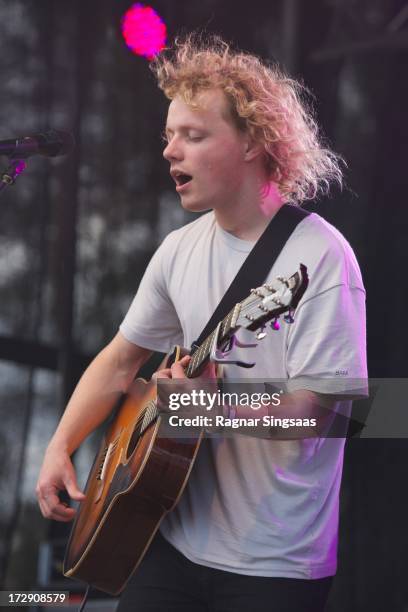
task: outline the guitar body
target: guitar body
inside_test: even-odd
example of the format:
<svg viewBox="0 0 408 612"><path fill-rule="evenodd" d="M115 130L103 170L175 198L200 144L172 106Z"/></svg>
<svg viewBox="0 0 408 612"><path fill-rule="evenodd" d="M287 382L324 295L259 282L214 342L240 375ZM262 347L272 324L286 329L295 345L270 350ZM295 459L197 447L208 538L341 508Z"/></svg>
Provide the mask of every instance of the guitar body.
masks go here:
<svg viewBox="0 0 408 612"><path fill-rule="evenodd" d="M160 417L153 420L143 432L143 427L149 420L149 412L155 412L156 386L154 382L137 379L104 438L91 470L85 489L86 499L80 504L67 547L64 562L64 575L80 580L111 594L117 594L123 590L130 576L140 563L163 518L176 504L182 493L197 454L203 433L198 429L196 435L189 429L188 438L166 438L162 433L163 425ZM176 349L176 361L180 355L180 349Z"/></svg>

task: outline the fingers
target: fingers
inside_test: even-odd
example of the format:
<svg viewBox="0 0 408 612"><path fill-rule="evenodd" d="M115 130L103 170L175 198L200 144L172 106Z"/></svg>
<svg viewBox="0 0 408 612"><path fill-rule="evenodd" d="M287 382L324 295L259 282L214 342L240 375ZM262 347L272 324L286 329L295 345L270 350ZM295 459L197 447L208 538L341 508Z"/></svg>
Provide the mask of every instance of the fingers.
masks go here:
<svg viewBox="0 0 408 612"><path fill-rule="evenodd" d="M177 362L172 364L171 368L167 368L159 370L152 375L152 380L156 381L159 379L185 379L186 377L185 370L191 360L191 356L187 355ZM206 379L214 379L217 377L216 372L216 366L213 362L209 362L200 376Z"/></svg>
<svg viewBox="0 0 408 612"><path fill-rule="evenodd" d="M190 355L186 355L180 359L177 363L181 364L184 367L186 367L190 361L191 360L191 356Z"/></svg>
<svg viewBox="0 0 408 612"><path fill-rule="evenodd" d="M56 494L50 494L37 499L38 500L41 512L44 517L45 518L58 521L67 522L72 521L76 514L76 509L70 507L64 502L62 502Z"/></svg>
<svg viewBox="0 0 408 612"><path fill-rule="evenodd" d="M82 501L85 499L85 495L79 488L76 481L76 478L71 478L68 480L66 480L64 484L70 498L76 501Z"/></svg>
<svg viewBox="0 0 408 612"><path fill-rule="evenodd" d="M76 513L75 509L69 507L59 499L56 488L50 488L44 491L40 486L37 490L37 495L40 508L44 518L65 522L71 521L74 517Z"/></svg>
<svg viewBox="0 0 408 612"><path fill-rule="evenodd" d="M166 369L156 371L152 376L152 380L157 381L157 379L171 379L171 370L170 368L166 368Z"/></svg>
<svg viewBox="0 0 408 612"><path fill-rule="evenodd" d="M172 378L186 378L185 371L185 369L188 365L191 359L190 355L185 355L183 358L171 365Z"/></svg>
<svg viewBox="0 0 408 612"><path fill-rule="evenodd" d="M66 490L70 498L79 501L85 500L85 495L79 488L77 483L75 471L71 461L69 455L59 452L48 451L41 470L36 489L39 506L44 517L50 519L66 522L72 520L76 514L76 510L60 500L58 493L62 490Z"/></svg>
<svg viewBox="0 0 408 612"><path fill-rule="evenodd" d="M171 368L167 368L159 370L152 375L152 380L156 381L160 379L186 378L184 371L188 364L191 359L190 355L186 355L179 361L172 364Z"/></svg>

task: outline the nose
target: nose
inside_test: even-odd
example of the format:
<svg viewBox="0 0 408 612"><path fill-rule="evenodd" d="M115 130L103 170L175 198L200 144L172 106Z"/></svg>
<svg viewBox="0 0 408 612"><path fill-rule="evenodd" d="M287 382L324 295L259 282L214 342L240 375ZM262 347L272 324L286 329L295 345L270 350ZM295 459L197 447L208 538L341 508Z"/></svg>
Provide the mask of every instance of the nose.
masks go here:
<svg viewBox="0 0 408 612"><path fill-rule="evenodd" d="M174 160L179 160L183 159L183 154L181 144L177 137L173 136L169 141L163 151L163 156L166 160L170 162Z"/></svg>

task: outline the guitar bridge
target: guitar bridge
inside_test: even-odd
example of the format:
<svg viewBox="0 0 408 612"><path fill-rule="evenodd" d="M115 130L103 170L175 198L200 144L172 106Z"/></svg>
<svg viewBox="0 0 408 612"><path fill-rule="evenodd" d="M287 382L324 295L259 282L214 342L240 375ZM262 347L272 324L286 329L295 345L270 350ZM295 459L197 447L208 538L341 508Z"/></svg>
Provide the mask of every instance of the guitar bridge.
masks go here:
<svg viewBox="0 0 408 612"><path fill-rule="evenodd" d="M104 479L108 463L111 456L116 450L119 439L120 436L116 436L118 437L105 448L101 458L100 466L96 476L96 480L103 481Z"/></svg>

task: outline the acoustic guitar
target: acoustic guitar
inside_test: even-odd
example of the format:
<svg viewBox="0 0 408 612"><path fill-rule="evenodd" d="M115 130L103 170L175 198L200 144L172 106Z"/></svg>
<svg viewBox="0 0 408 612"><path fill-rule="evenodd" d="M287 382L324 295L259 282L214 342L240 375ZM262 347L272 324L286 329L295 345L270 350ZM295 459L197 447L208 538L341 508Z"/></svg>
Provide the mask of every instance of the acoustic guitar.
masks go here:
<svg viewBox="0 0 408 612"><path fill-rule="evenodd" d="M68 543L64 561L64 575L83 581L114 596L122 591L131 575L139 565L164 516L174 508L181 496L196 458L203 435L203 429L188 430L188 437L167 437L163 436L164 420L156 405L156 382L137 379L119 409L103 440L90 472L85 489L86 498L79 506ZM194 352L186 370L186 377L193 378L200 374L209 360L216 360L216 355L227 355L237 342L236 334L241 327L256 332L259 339L265 335L263 329L268 321L277 330L279 316L283 314L287 323L293 322L293 313L308 285L307 268L301 264L299 270L288 279L279 277L271 283L252 290L247 298L238 303ZM167 364L181 359L181 349L177 346Z"/></svg>

